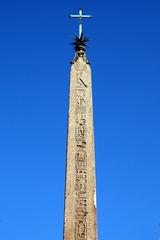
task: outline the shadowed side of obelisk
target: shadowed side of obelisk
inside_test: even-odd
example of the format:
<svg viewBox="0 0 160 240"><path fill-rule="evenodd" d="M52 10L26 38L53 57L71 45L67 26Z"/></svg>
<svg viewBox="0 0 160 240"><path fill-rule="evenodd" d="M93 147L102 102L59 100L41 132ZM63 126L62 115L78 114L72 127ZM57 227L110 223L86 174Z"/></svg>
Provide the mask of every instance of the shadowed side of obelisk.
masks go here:
<svg viewBox="0 0 160 240"><path fill-rule="evenodd" d="M91 70L85 55L85 47L82 43L84 39L83 35L75 41L80 41L77 45L75 44L76 55L71 67L70 78L69 103L68 128L67 151L66 176L65 208L64 225L64 240L97 240L96 204L96 194L95 171L94 146L93 120L92 101L92 93Z"/></svg>

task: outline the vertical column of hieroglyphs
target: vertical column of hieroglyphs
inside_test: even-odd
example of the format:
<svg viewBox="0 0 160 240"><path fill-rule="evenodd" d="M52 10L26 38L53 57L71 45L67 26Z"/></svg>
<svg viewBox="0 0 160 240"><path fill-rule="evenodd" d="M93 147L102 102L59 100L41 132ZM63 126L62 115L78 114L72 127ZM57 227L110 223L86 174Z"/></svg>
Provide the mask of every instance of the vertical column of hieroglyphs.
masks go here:
<svg viewBox="0 0 160 240"><path fill-rule="evenodd" d="M77 74L76 79L76 92L75 96L76 108L75 114L76 112L76 117L75 140L76 144L75 165L75 171L76 175L75 182L75 191L76 195L75 204L75 240L78 240L87 239L87 221L88 209L87 190L88 192L87 183L87 153L86 149L87 139L87 131L86 120L87 114L86 116L87 111L86 106L86 94L87 86L86 81L85 74L84 74L86 70L85 68L86 64L81 63L81 65L79 61L75 64Z"/></svg>

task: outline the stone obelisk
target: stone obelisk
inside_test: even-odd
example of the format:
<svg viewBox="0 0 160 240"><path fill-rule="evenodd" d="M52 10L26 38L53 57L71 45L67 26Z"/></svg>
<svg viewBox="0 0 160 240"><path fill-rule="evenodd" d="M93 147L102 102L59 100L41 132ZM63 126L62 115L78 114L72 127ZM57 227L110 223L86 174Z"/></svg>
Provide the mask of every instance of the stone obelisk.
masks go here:
<svg viewBox="0 0 160 240"><path fill-rule="evenodd" d="M92 100L92 90L91 69L86 57L86 44L87 38L82 35L82 26L80 28L79 36L76 36L73 43L75 50L75 57L71 65L70 78L69 103L68 128L67 151L66 176L65 208L64 225L64 240L98 240L97 233L96 208L96 193L95 170L94 145L93 119ZM78 15L70 15L72 16L80 18L80 25L83 17L90 17L87 15L82 15L82 10Z"/></svg>

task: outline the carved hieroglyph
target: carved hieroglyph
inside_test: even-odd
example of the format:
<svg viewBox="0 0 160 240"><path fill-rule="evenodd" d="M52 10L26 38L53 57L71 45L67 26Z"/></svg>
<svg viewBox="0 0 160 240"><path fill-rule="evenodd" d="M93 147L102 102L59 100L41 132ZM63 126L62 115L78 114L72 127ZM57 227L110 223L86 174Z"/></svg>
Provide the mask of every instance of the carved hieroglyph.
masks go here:
<svg viewBox="0 0 160 240"><path fill-rule="evenodd" d="M84 57L78 56L71 66L70 79L69 111L68 124L68 130L67 153L66 176L65 208L64 227L64 240L97 240L96 206L95 164L94 153L94 143L93 122L92 99L92 93L91 70L89 65Z"/></svg>

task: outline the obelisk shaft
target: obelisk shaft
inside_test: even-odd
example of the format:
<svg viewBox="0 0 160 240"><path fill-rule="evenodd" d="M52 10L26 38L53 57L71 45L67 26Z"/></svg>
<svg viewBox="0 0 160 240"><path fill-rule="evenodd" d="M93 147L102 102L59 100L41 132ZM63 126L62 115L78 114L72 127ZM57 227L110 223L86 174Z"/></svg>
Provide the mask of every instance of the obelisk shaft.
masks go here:
<svg viewBox="0 0 160 240"><path fill-rule="evenodd" d="M71 66L70 79L69 109L68 126L67 156L66 173L66 181L65 204L64 231L64 240L97 240L96 204L96 194L95 171L94 146L93 118L92 101L92 92L91 71L90 66L84 58L80 56L78 57Z"/></svg>

